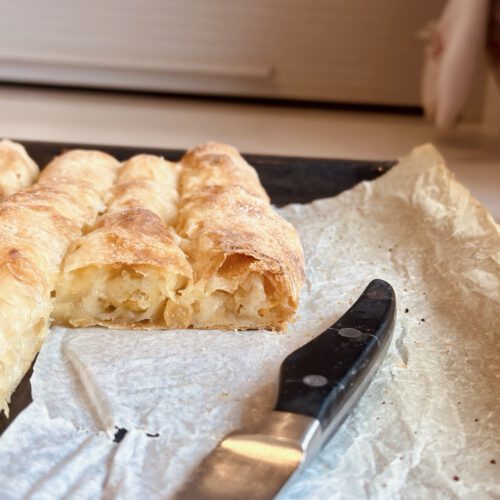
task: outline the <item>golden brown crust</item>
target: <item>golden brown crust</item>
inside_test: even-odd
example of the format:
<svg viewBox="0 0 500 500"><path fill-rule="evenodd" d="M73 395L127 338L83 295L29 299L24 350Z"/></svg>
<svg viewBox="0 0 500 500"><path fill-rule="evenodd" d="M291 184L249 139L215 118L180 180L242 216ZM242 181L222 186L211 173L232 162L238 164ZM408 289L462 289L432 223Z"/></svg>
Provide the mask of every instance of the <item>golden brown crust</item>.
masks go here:
<svg viewBox="0 0 500 500"><path fill-rule="evenodd" d="M116 182L118 184L139 180L146 180L155 181L159 184L165 187L171 186L176 188L178 180L179 166L160 157L154 155L144 154L140 154L131 158L124 163L120 169Z"/></svg>
<svg viewBox="0 0 500 500"><path fill-rule="evenodd" d="M181 162L183 169L181 177L181 191L184 198L197 193L208 187L215 186L238 186L254 196L269 202L269 198L261 184L255 169L248 164L235 148L221 144L210 142L192 149L185 154Z"/></svg>
<svg viewBox="0 0 500 500"><path fill-rule="evenodd" d="M185 284L192 276L191 268L184 254L176 244L174 232L166 227L158 216L147 209L135 208L103 215L95 229L74 243L65 260L63 275L59 279L56 296L57 301L54 317L57 322L75 327L97 325L115 328L141 329L164 328L163 316L156 311L158 302L162 311L168 294L168 282L174 289ZM159 290L163 291L162 297L147 297L149 303L143 309L136 307L129 308L132 300L134 306L137 294L145 296L151 292L157 294ZM152 290L137 288L137 283L130 276L155 283ZM121 282L119 294L113 294L113 287L108 284L117 276ZM80 297L79 293L83 282L87 281L89 276L95 278ZM106 314L111 305L113 314ZM97 294L96 300L92 300L91 294ZM91 305L86 307L85 301Z"/></svg>
<svg viewBox="0 0 500 500"><path fill-rule="evenodd" d="M299 293L305 277L303 253L299 238L293 226L276 214L268 203L249 194L243 189L237 186L222 187L222 186L208 188L198 195L190 196L183 205L180 212L178 230L186 242L183 248L190 258L195 274L195 279L201 279L208 275L212 275L223 270L229 258L235 255L251 257L246 266L252 271L264 276L272 276L281 301L286 306L280 321L276 324L267 326L281 330L290 319L298 306Z"/></svg>
<svg viewBox="0 0 500 500"><path fill-rule="evenodd" d="M49 165L37 184L10 197L0 203L0 273L2 285L0 289L0 344L4 347L0 352L0 405L5 411L10 394L29 367L42 342L47 330L52 304L51 294L54 288L63 257L72 240L79 236L84 226L92 224L102 206L102 195L112 185L119 163L111 157L97 152L67 152Z"/></svg>
<svg viewBox="0 0 500 500"><path fill-rule="evenodd" d="M40 176L39 184L49 182L56 186L60 184L65 184L75 185L81 188L88 187L95 191L102 197L110 188L113 183L119 164L112 156L104 152L87 150L71 150L53 159L43 170Z"/></svg>
<svg viewBox="0 0 500 500"><path fill-rule="evenodd" d="M32 257L31 252L27 251L23 241L20 239L1 237L0 250L0 269L9 274L12 278L26 286L31 288L35 288L39 287L40 290L45 290L48 285L48 276L41 271L40 266L36 266Z"/></svg>
<svg viewBox="0 0 500 500"><path fill-rule="evenodd" d="M31 159L22 145L5 139L0 141L0 199L8 196L32 184L37 178L39 173L39 169L35 162Z"/></svg>
<svg viewBox="0 0 500 500"><path fill-rule="evenodd" d="M274 212L255 172L232 147L213 143L209 143L188 152L182 160L183 170L181 177L182 193L177 231L184 240L183 248L189 257L195 274L195 282L203 283L204 289L212 289L220 278L227 279L224 283L241 281L238 291L251 276L261 276L263 282L272 313L259 313L263 321L254 315L248 324L236 321L211 325L209 327L240 328L260 328L284 329L298 307L299 293L305 277L303 250L294 227ZM194 327L207 327L202 324ZM253 291L248 290L249 297Z"/></svg>
<svg viewBox="0 0 500 500"><path fill-rule="evenodd" d="M87 310L82 309L81 304L82 299L77 290L88 276L97 276L96 281L106 275L112 277L117 274L140 273L146 278L153 276L160 278L168 273L176 274L178 279L172 280L172 284L180 286L191 278L192 271L184 254L175 242L175 235L171 229L166 227L158 216L147 209L135 208L103 215L91 232L74 242L65 259L63 272L56 289L56 307L53 314L56 322L76 327L96 325L117 328L149 329L165 327L160 314L140 321L135 321L133 312L129 315L123 314L107 317L99 307L99 302ZM105 289L98 297L98 301L104 301L116 309L126 301L110 297L109 290ZM129 293L122 294L126 299L134 294L134 290L130 288ZM134 283L123 282L122 288L132 287ZM91 285L86 295L95 293ZM160 300L165 303L166 296Z"/></svg>
<svg viewBox="0 0 500 500"><path fill-rule="evenodd" d="M147 209L155 213L167 224L173 223L177 217L177 207L179 198L178 185L179 169L178 165L167 161L162 158L151 155L142 154L133 157L124 163L119 172L116 184L107 197L106 202L108 212L139 207Z"/></svg>
<svg viewBox="0 0 500 500"><path fill-rule="evenodd" d="M292 318L298 304L298 294L304 278L302 249L294 228L274 212L253 168L247 164L235 149L211 142L187 153L181 163L180 183L182 194L179 205L179 216L167 216L159 204L167 197L171 205L177 205L179 198L177 187L178 168L161 159L146 155L137 156L125 163L120 170L117 183L107 197L108 208L92 230L76 241L67 255L57 289L57 304L54 315L56 321L75 326L103 325L115 327L160 328L192 327L197 328L245 329L256 328L283 329ZM175 221L180 237L165 225ZM163 319L158 312L160 307L164 308Z"/></svg>
<svg viewBox="0 0 500 500"><path fill-rule="evenodd" d="M75 150L55 159L42 174L37 185L12 197L12 202L0 207L0 227L9 238L0 239L0 255L11 255L12 263L18 258L28 259L32 268L47 281L40 295L46 297L43 312L39 316L37 340L42 338L50 307L50 292L54 286L61 258L71 241L57 285L55 321L74 326L104 325L119 328L149 328L180 327L242 329L264 328L282 330L290 322L297 308L299 292L304 279L304 262L301 245L294 228L274 212L255 171L233 147L209 142L188 152L182 160L181 167L150 155L139 155L124 163L117 175L117 184L111 189L110 179L116 174L116 162L104 153ZM30 225L34 220L36 227L31 246L24 243L30 239ZM97 214L105 209L103 199L107 206L106 213L94 224ZM30 276L38 275L30 271L24 279L28 286ZM77 238L83 228L88 230L84 236ZM178 234L168 224L175 224Z"/></svg>
<svg viewBox="0 0 500 500"><path fill-rule="evenodd" d="M150 265L164 267L174 267L187 276L191 274L191 269L183 253L177 245L173 231L165 226L157 215L147 209L137 207L131 209L115 212L102 216L91 232L74 242L65 260L64 272L70 272L76 269L92 265L100 266L117 264L136 265Z"/></svg>
<svg viewBox="0 0 500 500"><path fill-rule="evenodd" d="M79 226L86 223L90 220L94 220L97 215L98 211L102 209L102 198L90 185L69 184L37 183L29 189L17 193L5 200L4 207L8 204L15 206L29 207L34 210L51 211L69 219Z"/></svg>
<svg viewBox="0 0 500 500"><path fill-rule="evenodd" d="M66 256L56 292L56 306L53 318L59 323L75 326L101 325L120 328L132 327L153 328L164 327L162 312L167 298L192 278L192 271L186 257L177 244L175 232L166 225L177 218L178 184L178 167L161 158L148 155L139 155L127 161L119 171L116 184L106 198L108 206L105 214L100 218L92 229L74 243Z"/></svg>

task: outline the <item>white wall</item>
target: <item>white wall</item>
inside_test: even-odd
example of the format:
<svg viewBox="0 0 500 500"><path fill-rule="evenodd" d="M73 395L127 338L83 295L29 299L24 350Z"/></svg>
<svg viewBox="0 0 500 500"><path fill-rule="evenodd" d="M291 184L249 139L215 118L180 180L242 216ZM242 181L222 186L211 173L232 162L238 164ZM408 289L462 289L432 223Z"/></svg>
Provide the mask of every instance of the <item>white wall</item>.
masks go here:
<svg viewBox="0 0 500 500"><path fill-rule="evenodd" d="M86 85L120 88L311 99L381 104L418 105L422 46L416 34L428 20L438 15L445 0L254 0L250 2L242 0L179 1L171 0L3 0L0 21L0 80Z"/></svg>

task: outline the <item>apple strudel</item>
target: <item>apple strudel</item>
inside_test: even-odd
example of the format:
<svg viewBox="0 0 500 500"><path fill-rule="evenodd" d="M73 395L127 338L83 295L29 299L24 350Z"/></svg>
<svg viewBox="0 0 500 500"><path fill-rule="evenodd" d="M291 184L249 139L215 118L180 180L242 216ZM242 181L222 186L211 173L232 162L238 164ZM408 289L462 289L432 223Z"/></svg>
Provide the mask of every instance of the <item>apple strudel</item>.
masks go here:
<svg viewBox="0 0 500 500"><path fill-rule="evenodd" d="M33 183L39 175L39 169L36 163L30 157L22 145L6 139L0 141L0 199L17 192Z"/></svg>
<svg viewBox="0 0 500 500"><path fill-rule="evenodd" d="M102 207L104 195L111 187L119 164L115 159L104 153L74 150L55 158L43 172L38 183L0 202L0 317L0 407L7 412L7 404L11 394L31 364L46 334L53 305L52 295L60 269L61 262L71 242L79 236L86 225L92 225Z"/></svg>

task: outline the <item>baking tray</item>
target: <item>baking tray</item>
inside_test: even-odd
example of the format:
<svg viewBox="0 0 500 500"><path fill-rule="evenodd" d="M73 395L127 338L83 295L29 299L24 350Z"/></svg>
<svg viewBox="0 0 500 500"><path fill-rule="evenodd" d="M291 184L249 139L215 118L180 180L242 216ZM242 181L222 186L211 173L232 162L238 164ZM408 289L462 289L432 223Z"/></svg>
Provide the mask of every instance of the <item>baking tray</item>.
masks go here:
<svg viewBox="0 0 500 500"><path fill-rule="evenodd" d="M349 160L249 154L244 154L247 161L255 167L266 190L270 196L273 204L277 206L283 206L290 203L307 203L317 199L334 196L364 180L371 180L381 175L390 169L394 162L383 161ZM107 152L121 161L140 153L158 154L171 161L179 161L185 150L80 144L75 143L41 142L17 140L25 146L29 154L42 168L55 156L66 150L77 148L96 149ZM9 420L3 413L0 417L0 435L15 418L31 401L31 389L29 380L32 373L32 367L14 393L11 400Z"/></svg>

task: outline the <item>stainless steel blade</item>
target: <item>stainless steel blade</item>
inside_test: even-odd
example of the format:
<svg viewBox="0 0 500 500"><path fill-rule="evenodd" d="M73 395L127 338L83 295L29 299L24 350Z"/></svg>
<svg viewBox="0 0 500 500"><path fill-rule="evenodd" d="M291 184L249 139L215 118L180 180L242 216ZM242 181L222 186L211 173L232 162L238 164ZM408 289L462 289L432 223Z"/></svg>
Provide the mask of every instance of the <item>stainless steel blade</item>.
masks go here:
<svg viewBox="0 0 500 500"><path fill-rule="evenodd" d="M291 413L274 411L255 429L248 431L241 431L227 436L209 456L201 463L176 496L177 499L222 500L226 499L237 500L265 500L274 498L294 474L307 463L309 456L314 456L321 432L318 420L313 418Z"/></svg>

